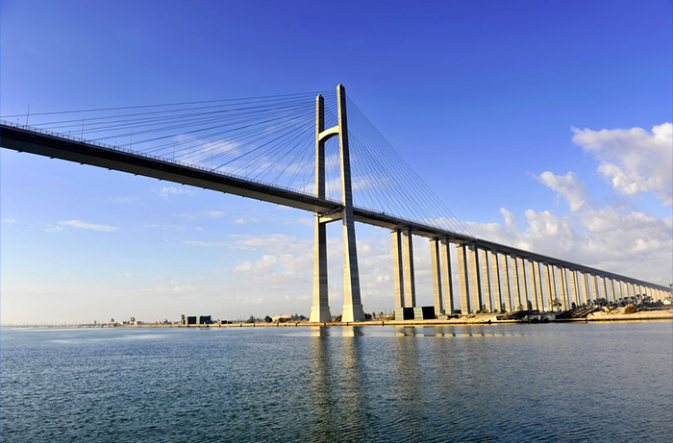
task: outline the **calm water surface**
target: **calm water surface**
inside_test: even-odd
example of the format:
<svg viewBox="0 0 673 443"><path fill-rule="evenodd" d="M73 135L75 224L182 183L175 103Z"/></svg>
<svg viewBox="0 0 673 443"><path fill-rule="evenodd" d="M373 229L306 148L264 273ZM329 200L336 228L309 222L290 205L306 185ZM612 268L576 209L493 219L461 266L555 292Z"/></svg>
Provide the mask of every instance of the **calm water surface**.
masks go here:
<svg viewBox="0 0 673 443"><path fill-rule="evenodd" d="M21 442L352 441L521 441L670 442L673 438L673 323L624 323L616 324L570 324L427 327L164 329L1 330L1 373L0 436L3 442Z"/></svg>

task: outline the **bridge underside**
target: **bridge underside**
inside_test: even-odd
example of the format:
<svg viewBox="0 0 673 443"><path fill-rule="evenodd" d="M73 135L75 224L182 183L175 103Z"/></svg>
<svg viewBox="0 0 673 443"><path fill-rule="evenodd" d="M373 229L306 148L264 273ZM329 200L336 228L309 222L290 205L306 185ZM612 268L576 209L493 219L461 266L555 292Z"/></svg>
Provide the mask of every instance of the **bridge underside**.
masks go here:
<svg viewBox="0 0 673 443"><path fill-rule="evenodd" d="M622 295L647 294L659 299L670 292L670 288L550 257L441 229L422 223L406 220L384 213L353 207L352 218L358 222L441 241L446 249L451 242L460 247L458 256L460 266L465 267L465 273L461 272L461 299L467 305L470 291L473 298L469 304L474 312L490 305L491 295L496 308L505 308L509 303L509 281L512 285L514 303L526 308L528 303L535 307L543 307L542 292L547 292L547 307L557 299L565 309L573 303L580 304L582 291L587 301L589 293L613 300ZM300 192L213 171L196 166L65 137L2 124L0 128L0 144L3 148L95 166L236 195L316 213L319 223L342 221L346 207L341 203L305 194ZM441 292L441 272L444 276L444 289L447 308L452 303L449 254L443 250L441 262L435 250L435 292ZM460 251L470 251L469 266ZM472 274L472 280L485 282L482 286L468 283ZM435 293L437 308L442 294ZM395 270L396 275L404 275L401 268ZM413 270L413 261L408 261L408 266ZM510 270L507 258L513 259Z"/></svg>

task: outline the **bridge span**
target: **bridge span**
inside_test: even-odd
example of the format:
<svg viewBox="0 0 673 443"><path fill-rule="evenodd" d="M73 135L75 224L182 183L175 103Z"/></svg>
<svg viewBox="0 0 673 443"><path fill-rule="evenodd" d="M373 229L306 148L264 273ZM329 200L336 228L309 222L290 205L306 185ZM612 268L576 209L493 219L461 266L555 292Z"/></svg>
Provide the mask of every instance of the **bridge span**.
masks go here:
<svg viewBox="0 0 673 443"><path fill-rule="evenodd" d="M311 321L322 322L331 321L327 290L326 223L341 221L344 232L344 271L345 303L342 317L345 322L365 319L361 302L354 223L358 222L392 230L395 308L416 307L416 299L412 244L413 235L428 238L431 242L434 306L436 314L468 313L536 309L542 311L556 308L565 309L601 298L611 301L647 296L655 300L662 300L670 295L670 288L606 271L493 242L421 222L370 209L353 206L352 195L345 90L340 84L337 89L338 125L325 130L324 105L322 95L316 98L316 152L315 195L197 165L52 132L5 122L0 124L0 144L2 148L80 163L235 195L308 211L315 214L315 249L313 302ZM325 198L325 141L338 136L341 167L341 202ZM460 304L454 303L453 276L450 248L451 243L457 248Z"/></svg>

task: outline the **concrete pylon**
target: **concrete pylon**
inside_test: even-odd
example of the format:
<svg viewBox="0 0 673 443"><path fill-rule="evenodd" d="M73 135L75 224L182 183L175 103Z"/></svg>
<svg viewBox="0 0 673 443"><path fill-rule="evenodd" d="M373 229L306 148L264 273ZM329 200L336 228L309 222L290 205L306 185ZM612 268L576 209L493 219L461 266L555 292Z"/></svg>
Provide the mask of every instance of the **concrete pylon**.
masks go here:
<svg viewBox="0 0 673 443"><path fill-rule="evenodd" d="M548 309L553 312L555 310L554 303L553 303L556 298L556 289L554 281L554 277L553 266L545 262L544 265L545 275L547 286L546 285L547 293L547 297Z"/></svg>
<svg viewBox="0 0 673 443"><path fill-rule="evenodd" d="M528 270L529 280L531 287L531 292L530 297L532 308L535 310L541 310L538 303L538 277L535 268L535 264L534 260L530 259L528 261Z"/></svg>
<svg viewBox="0 0 673 443"><path fill-rule="evenodd" d="M401 231L397 229L392 230L393 256L394 291L395 295L395 308L401 308L405 307L404 298L404 282L403 259L401 239Z"/></svg>
<svg viewBox="0 0 673 443"><path fill-rule="evenodd" d="M619 294L620 299L623 300L624 300L624 293L623 282L620 280L617 281L617 282Z"/></svg>
<svg viewBox="0 0 673 443"><path fill-rule="evenodd" d="M441 254L443 277L444 308L447 314L453 314L454 310L453 290L452 271L451 263L450 244L447 238L441 241Z"/></svg>
<svg viewBox="0 0 673 443"><path fill-rule="evenodd" d="M342 221L344 250L344 307L342 317L342 321L348 322L365 320L361 299L354 216L353 209L348 132L345 88L341 85L337 85L338 107L338 118L340 153L341 179L342 203L344 207Z"/></svg>
<svg viewBox="0 0 673 443"><path fill-rule="evenodd" d="M502 289L500 273L500 264L497 250L492 248L491 253L491 265L492 269L493 291L494 300L495 306L494 308L499 312L503 312L504 308L503 303Z"/></svg>
<svg viewBox="0 0 673 443"><path fill-rule="evenodd" d="M472 311L475 313L483 309L483 301L480 283L480 267L478 250L477 245L473 244L469 246L470 268L470 281L472 300Z"/></svg>
<svg viewBox="0 0 673 443"><path fill-rule="evenodd" d="M485 310L490 313L493 309L491 303L491 295L490 272L490 268L488 262L488 255L486 249L479 249L480 256L480 260L482 269L483 289L482 299L484 306Z"/></svg>
<svg viewBox="0 0 673 443"><path fill-rule="evenodd" d="M542 312L546 311L545 310L544 303L544 280L542 267L540 262L535 261L535 269L537 277L537 284L538 284L536 293L536 297L538 305L538 309Z"/></svg>
<svg viewBox="0 0 673 443"><path fill-rule="evenodd" d="M329 306L328 289L328 274L327 247L326 224L320 221L319 214L315 214L314 229L315 227L314 252L313 304L310 317L310 322L326 322L331 321L331 315ZM325 199L325 140L320 138L320 134L324 132L324 100L321 94L316 99L316 153L315 194L317 198Z"/></svg>
<svg viewBox="0 0 673 443"><path fill-rule="evenodd" d="M570 274L571 298L572 300L570 305L571 307L573 302L574 302L576 307L579 306L577 295L578 291L578 288L576 278L575 279L576 275L574 268L569 270Z"/></svg>
<svg viewBox="0 0 673 443"><path fill-rule="evenodd" d="M435 314L437 316L443 313L444 310L442 304L442 291L441 268L439 240L435 238L430 240L431 250L431 261L433 281L433 290Z"/></svg>
<svg viewBox="0 0 673 443"><path fill-rule="evenodd" d="M600 298L602 298L602 295L600 291L599 280L598 282L599 277L596 274L592 275L593 284L594 300L595 301Z"/></svg>
<svg viewBox="0 0 673 443"><path fill-rule="evenodd" d="M618 294L615 289L615 281L614 279L610 279L610 292L612 297L614 301L618 301Z"/></svg>
<svg viewBox="0 0 673 443"><path fill-rule="evenodd" d="M461 314L465 315L471 312L469 305L470 294L469 293L468 277L469 273L467 255L467 246L464 244L458 244L457 247L458 256L459 276L460 297L461 305Z"/></svg>
<svg viewBox="0 0 673 443"><path fill-rule="evenodd" d="M558 294L558 298L561 304L561 308L560 309L564 311L568 309L567 298L567 288L565 276L565 269L557 266L557 276L559 289Z"/></svg>
<svg viewBox="0 0 673 443"><path fill-rule="evenodd" d="M564 288L564 295L565 299L566 309L570 309L571 308L572 298L569 288L569 275L568 275L570 271L568 269L564 268L562 273L563 277L564 285L563 290Z"/></svg>
<svg viewBox="0 0 673 443"><path fill-rule="evenodd" d="M519 298L519 302L523 309L524 310L528 310L528 301L526 279L525 265L524 258L520 257L517 257L517 274L518 282Z"/></svg>
<svg viewBox="0 0 673 443"><path fill-rule="evenodd" d="M584 295L584 299L587 304L590 304L591 300L590 294L590 290L588 274L585 272L582 273L583 279Z"/></svg>
<svg viewBox="0 0 673 443"><path fill-rule="evenodd" d="M601 276L602 286L602 288L604 296L608 302L612 301L609 295L607 280L607 278L603 276Z"/></svg>
<svg viewBox="0 0 673 443"><path fill-rule="evenodd" d="M505 306L504 312L512 312L511 302L511 298L510 277L509 278L510 270L510 263L509 258L506 254L502 254L503 266L502 278L502 282L503 302Z"/></svg>
<svg viewBox="0 0 673 443"><path fill-rule="evenodd" d="M404 280L405 284L405 301L406 307L416 307L415 290L415 278L413 254L413 241L411 229L405 229L402 233L404 256L404 264L405 276Z"/></svg>
<svg viewBox="0 0 673 443"><path fill-rule="evenodd" d="M513 301L512 311L518 311L521 304L521 296L519 282L520 282L518 261L516 255L510 256L511 270L512 271L511 278L512 289Z"/></svg>

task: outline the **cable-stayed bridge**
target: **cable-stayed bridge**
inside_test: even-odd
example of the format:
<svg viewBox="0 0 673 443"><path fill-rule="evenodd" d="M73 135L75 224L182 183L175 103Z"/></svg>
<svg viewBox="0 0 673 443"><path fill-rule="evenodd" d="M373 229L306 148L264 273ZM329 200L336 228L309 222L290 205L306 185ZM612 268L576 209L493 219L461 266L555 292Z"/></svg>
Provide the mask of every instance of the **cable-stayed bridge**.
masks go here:
<svg viewBox="0 0 673 443"><path fill-rule="evenodd" d="M392 230L394 291L395 308L416 307L413 247L413 236L427 237L431 243L434 305L435 313L473 313L479 311L550 310L557 306L565 310L602 297L609 301L647 296L661 301L670 292L670 288L474 237L408 165L346 95L342 85L337 86L337 93L327 92L148 106L141 106L4 116L0 130L0 143L3 148L82 163L183 184L209 189L309 211L315 214L314 277L311 322L331 321L328 292L326 223L341 221L343 228L344 254L344 293L343 322L364 320L358 268L355 221ZM453 268L458 265L459 304L454 298ZM451 248L456 247L458 264L451 264ZM24 116L25 125L9 121Z"/></svg>

